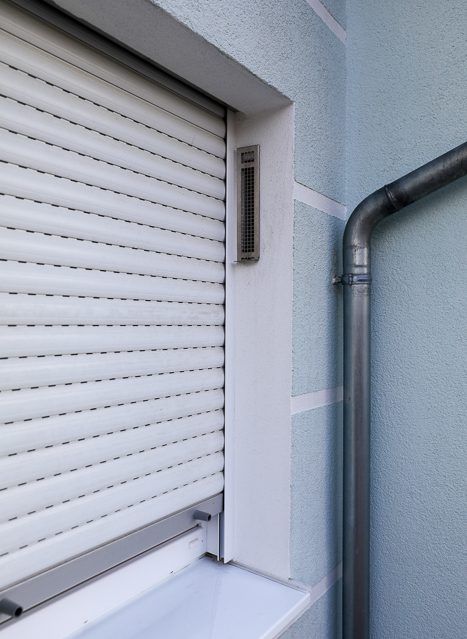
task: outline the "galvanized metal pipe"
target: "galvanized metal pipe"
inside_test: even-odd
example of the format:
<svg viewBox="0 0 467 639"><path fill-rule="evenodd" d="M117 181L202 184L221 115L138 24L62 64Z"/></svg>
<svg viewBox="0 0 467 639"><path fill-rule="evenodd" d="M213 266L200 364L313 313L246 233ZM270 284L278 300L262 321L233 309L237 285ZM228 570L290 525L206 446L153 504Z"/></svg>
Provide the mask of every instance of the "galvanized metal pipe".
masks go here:
<svg viewBox="0 0 467 639"><path fill-rule="evenodd" d="M467 143L465 143L371 194L358 205L348 220L345 230L343 244L344 274L339 280L345 286L344 297L344 529L343 580L343 639L369 639L369 537L370 525L369 508L370 486L370 303L371 272L370 253L372 233L381 220L421 198L467 174Z"/></svg>

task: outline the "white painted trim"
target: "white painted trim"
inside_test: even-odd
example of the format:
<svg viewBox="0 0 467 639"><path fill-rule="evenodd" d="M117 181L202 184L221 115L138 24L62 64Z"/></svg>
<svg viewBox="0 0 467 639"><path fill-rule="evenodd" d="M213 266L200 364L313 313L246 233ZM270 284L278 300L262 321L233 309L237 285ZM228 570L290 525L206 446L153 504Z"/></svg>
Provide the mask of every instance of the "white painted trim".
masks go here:
<svg viewBox="0 0 467 639"><path fill-rule="evenodd" d="M340 562L332 572L327 575L320 581L314 586L310 590L310 605L312 606L320 600L342 577L342 565Z"/></svg>
<svg viewBox="0 0 467 639"><path fill-rule="evenodd" d="M344 205L316 191L297 182L294 182L294 199L306 204L327 214L346 221L347 215L347 207Z"/></svg>
<svg viewBox="0 0 467 639"><path fill-rule="evenodd" d="M346 31L329 12L323 4L318 0L307 0L308 4L328 27L336 36L342 42L346 45Z"/></svg>
<svg viewBox="0 0 467 639"><path fill-rule="evenodd" d="M206 552L206 539L204 529L199 526L192 531L157 549L140 557L68 594L45 605L3 628L1 632L2 639L23 639L28 636L37 639L65 639L82 630L85 625L93 623L140 597L201 557Z"/></svg>
<svg viewBox="0 0 467 639"><path fill-rule="evenodd" d="M257 571L285 579L290 576L290 524L291 430L290 399L292 383L293 225L293 166L294 110L289 106L252 117L235 114L235 147L260 144L261 255L259 261L251 263L235 263L235 230L231 229L227 245L227 318L226 353L228 370L226 384L226 474L224 550L225 557ZM228 186L228 218L236 219L235 192Z"/></svg>
<svg viewBox="0 0 467 639"><path fill-rule="evenodd" d="M343 386L334 388L326 389L291 397L291 415L297 414L336 403L343 400Z"/></svg>

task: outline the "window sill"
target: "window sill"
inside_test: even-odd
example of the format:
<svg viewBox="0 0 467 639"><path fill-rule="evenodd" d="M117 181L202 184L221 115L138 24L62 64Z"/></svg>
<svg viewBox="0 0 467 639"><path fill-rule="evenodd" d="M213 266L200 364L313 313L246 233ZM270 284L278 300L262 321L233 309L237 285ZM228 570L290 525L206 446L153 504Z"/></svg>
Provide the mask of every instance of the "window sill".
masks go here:
<svg viewBox="0 0 467 639"><path fill-rule="evenodd" d="M150 554L140 558L117 570L8 625L2 633L2 639L16 639L31 635L38 639L110 639L117 636L121 639L153 639L158 636L168 639L273 639L294 622L309 605L309 593L302 591L233 565L218 563L199 554L203 551L203 532L199 529Z"/></svg>
<svg viewBox="0 0 467 639"><path fill-rule="evenodd" d="M75 635L76 639L111 639L117 636L121 639L153 639L160 637L171 639L271 639L279 636L307 607L309 594L236 566L222 564L207 558L201 558L168 581L99 622Z"/></svg>

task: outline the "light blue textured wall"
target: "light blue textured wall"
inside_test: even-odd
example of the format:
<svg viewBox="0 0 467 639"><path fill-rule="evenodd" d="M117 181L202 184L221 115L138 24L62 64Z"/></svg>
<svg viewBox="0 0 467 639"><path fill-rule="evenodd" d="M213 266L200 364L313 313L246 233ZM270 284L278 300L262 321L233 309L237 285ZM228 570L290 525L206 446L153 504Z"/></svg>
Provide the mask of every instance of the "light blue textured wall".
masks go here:
<svg viewBox="0 0 467 639"><path fill-rule="evenodd" d="M346 27L346 0L322 0L322 4L325 6L328 11L337 21L342 27Z"/></svg>
<svg viewBox="0 0 467 639"><path fill-rule="evenodd" d="M341 544L342 512L341 508L342 486L342 403L315 409L293 416L292 477L291 566L293 576L302 583L316 584L325 576L330 574L341 561Z"/></svg>
<svg viewBox="0 0 467 639"><path fill-rule="evenodd" d="M372 457L372 639L464 638L467 629L465 576L467 567L465 550L466 438L465 395L466 330L467 180L462 181L385 223L377 232L374 248ZM395 2L382 0L349 0L347 9L349 77L348 82L348 170L349 200L355 203L366 194L467 139L467 49L465 45L467 6L464 0Z"/></svg>
<svg viewBox="0 0 467 639"><path fill-rule="evenodd" d="M339 272L341 257L341 238L345 222L337 218L323 213L305 204L296 202L295 207L294 234L294 297L293 330L293 388L292 392L294 396L328 388L334 388L342 383L341 349L342 337L342 295L340 290L332 284L333 275Z"/></svg>
<svg viewBox="0 0 467 639"><path fill-rule="evenodd" d="M345 47L330 31L304 0L258 0L252 3L241 0L151 0L156 4L247 68L264 81L276 88L296 103L295 174L297 181L342 202L344 187L345 71Z"/></svg>

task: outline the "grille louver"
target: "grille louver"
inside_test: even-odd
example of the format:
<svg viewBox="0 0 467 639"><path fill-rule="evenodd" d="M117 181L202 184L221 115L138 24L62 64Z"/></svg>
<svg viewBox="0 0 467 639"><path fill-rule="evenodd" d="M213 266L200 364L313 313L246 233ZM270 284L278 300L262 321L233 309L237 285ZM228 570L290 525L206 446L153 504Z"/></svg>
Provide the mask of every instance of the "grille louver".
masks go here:
<svg viewBox="0 0 467 639"><path fill-rule="evenodd" d="M259 242L260 238L259 195L259 146L242 147L237 150L238 170L238 222L237 243L238 247L237 258L238 262L257 261L260 255L260 247Z"/></svg>

